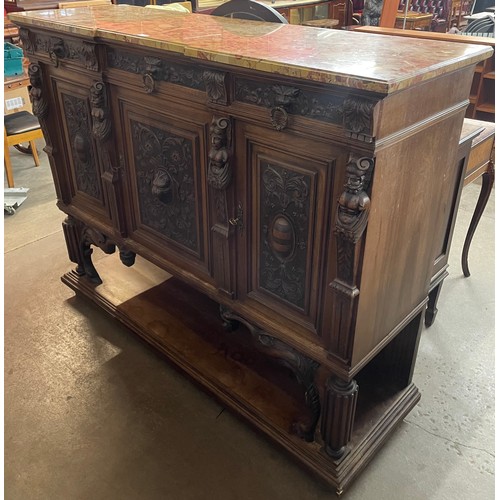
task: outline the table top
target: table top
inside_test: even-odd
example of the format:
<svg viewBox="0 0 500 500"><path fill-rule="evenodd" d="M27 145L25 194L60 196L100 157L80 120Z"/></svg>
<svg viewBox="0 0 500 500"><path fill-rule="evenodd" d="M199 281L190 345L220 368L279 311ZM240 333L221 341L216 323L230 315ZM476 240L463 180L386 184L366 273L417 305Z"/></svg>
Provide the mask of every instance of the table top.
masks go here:
<svg viewBox="0 0 500 500"><path fill-rule="evenodd" d="M405 18L414 20L431 19L433 16L433 14L427 13L422 13L410 11L409 10L406 14L402 11L397 11L396 15L396 19L403 19Z"/></svg>
<svg viewBox="0 0 500 500"><path fill-rule="evenodd" d="M126 5L112 5L59 10L10 13L9 18L18 25L45 28L59 32L153 48L184 55L188 57L302 79L387 94L410 87L421 82L478 62L489 57L491 48L465 43L461 44L400 38L349 31L314 28L304 26L240 20L197 14L171 12Z"/></svg>

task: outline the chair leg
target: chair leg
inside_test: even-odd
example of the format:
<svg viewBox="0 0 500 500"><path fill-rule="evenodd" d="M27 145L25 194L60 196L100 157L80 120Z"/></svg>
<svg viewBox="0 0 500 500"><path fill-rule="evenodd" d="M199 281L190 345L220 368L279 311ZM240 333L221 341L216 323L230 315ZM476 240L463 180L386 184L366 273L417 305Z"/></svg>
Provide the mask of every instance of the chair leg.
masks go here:
<svg viewBox="0 0 500 500"><path fill-rule="evenodd" d="M30 141L31 148L33 157L35 162L35 166L40 166L40 162L36 146L35 141Z"/></svg>
<svg viewBox="0 0 500 500"><path fill-rule="evenodd" d="M7 179L8 187L13 189L14 185L14 181L12 169L12 166L10 158L9 149L8 145L4 142L4 165Z"/></svg>

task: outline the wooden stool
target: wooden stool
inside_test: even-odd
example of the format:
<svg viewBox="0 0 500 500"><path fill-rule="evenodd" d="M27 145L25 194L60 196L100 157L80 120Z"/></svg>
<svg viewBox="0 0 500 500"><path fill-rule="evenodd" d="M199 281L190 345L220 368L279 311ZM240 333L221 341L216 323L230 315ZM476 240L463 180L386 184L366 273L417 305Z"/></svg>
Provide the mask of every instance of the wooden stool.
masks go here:
<svg viewBox="0 0 500 500"><path fill-rule="evenodd" d="M311 20L303 22L302 25L307 26L321 28L333 29L339 25L339 20L335 19L319 19L315 20Z"/></svg>
<svg viewBox="0 0 500 500"><path fill-rule="evenodd" d="M35 162L35 166L39 166L40 163L35 143L35 139L43 138L43 134L37 118L27 111L22 111L4 116L4 164L9 188L14 187L14 182L9 151L9 147L25 142L29 142L32 154Z"/></svg>

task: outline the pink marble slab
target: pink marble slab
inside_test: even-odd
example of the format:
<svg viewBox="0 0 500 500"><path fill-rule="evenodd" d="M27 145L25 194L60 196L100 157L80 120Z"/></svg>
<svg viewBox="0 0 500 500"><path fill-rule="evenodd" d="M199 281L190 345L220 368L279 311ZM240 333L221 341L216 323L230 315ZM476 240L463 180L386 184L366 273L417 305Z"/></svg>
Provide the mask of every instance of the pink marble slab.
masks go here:
<svg viewBox="0 0 500 500"><path fill-rule="evenodd" d="M9 19L21 26L35 26L82 36L123 42L182 54L190 57L307 80L357 88L387 94L409 87L417 83L483 60L491 55L491 48L468 44L413 39L339 30L329 30L300 26L237 20L199 14L187 14L123 5L105 6L46 11L19 12L10 14Z"/></svg>

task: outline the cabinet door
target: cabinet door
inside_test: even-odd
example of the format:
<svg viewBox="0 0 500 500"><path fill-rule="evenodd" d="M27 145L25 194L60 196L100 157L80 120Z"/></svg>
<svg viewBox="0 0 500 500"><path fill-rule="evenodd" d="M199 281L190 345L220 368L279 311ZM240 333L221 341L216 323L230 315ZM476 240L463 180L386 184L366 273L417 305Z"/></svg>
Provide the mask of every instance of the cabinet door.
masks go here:
<svg viewBox="0 0 500 500"><path fill-rule="evenodd" d="M64 194L64 199L84 213L96 217L101 221L111 226L110 216L106 207L104 190L101 176L103 171L97 145L92 132L92 119L90 98L91 88L94 82L91 78L87 78L81 74L73 75L69 72L61 73L52 67L50 77L55 106L58 108L57 115L61 121L60 128L64 139L60 146L65 159L64 164L70 168L56 167L61 170L58 173Z"/></svg>
<svg viewBox="0 0 500 500"><path fill-rule="evenodd" d="M206 278L209 273L208 267L206 223L206 174L205 143L209 118L207 114L196 108L190 109L161 97L141 94L124 89L115 88L113 92L115 108L118 114L115 118L115 123L119 124L119 149L123 151L125 168L127 218L129 237L143 246L145 250L162 259L168 268L168 264L193 272Z"/></svg>
<svg viewBox="0 0 500 500"><path fill-rule="evenodd" d="M238 258L246 252L246 276L240 276L239 297L259 308L259 312L274 316L278 312L314 333L319 333L319 305L325 284L321 280L326 256L324 249L329 230L331 208L340 192L337 186L340 170L337 166L343 153L331 144L291 133L268 131L263 132L253 125L239 123L237 127L237 161L247 166L245 179L239 179L239 197L244 200L244 217L245 225L242 236L238 241Z"/></svg>

